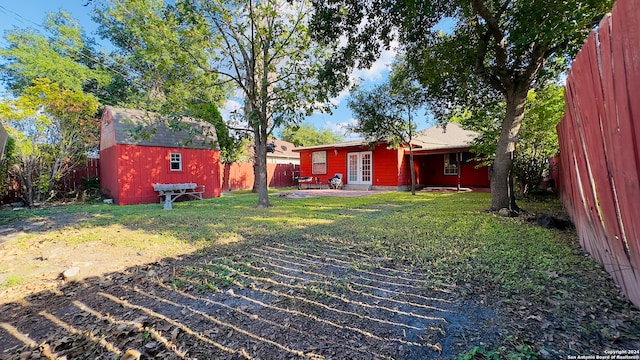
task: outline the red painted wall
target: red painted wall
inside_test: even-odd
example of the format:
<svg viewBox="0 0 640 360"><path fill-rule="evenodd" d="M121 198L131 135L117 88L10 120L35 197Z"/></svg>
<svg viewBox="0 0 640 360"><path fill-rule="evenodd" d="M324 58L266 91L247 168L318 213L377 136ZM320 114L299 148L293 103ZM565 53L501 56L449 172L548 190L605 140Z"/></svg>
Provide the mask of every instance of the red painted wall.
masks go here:
<svg viewBox="0 0 640 360"><path fill-rule="evenodd" d="M112 146L105 149L100 149L100 181L101 191L105 196L113 199L116 204L119 202L118 181L118 155L116 146Z"/></svg>
<svg viewBox="0 0 640 360"><path fill-rule="evenodd" d="M403 150L401 149L396 150L392 149L387 149L386 145L378 145L373 152L373 186L397 186L401 185L400 182L401 174L400 163Z"/></svg>
<svg viewBox="0 0 640 360"><path fill-rule="evenodd" d="M356 147L334 149L312 149L300 151L300 176L305 177L309 176L318 177L323 184L336 173L344 173L344 183L348 185L347 172L347 153L353 152L368 151L368 148ZM378 145L373 152L373 186L407 186L411 184L409 155L402 150L387 149L385 145ZM444 154L421 155L414 154L414 167L416 174L416 184L424 186L458 186L458 176L444 175ZM479 187L489 187L488 167L476 168L477 162L473 162L461 164L460 179L462 186ZM327 174L312 174L312 153L316 151L324 151L327 150Z"/></svg>
<svg viewBox="0 0 640 360"><path fill-rule="evenodd" d="M398 186L400 173L399 166L402 150L387 149L385 145L379 145L373 150L367 147L355 146L354 147L301 150L300 153L300 177L306 177L310 176L319 178L321 183L325 183L337 173L343 173L343 183L348 185L347 172L347 153L358 152L372 151L372 164L373 168L372 177L372 186ZM318 151L326 151L327 155L327 170L326 174L312 174L312 153Z"/></svg>
<svg viewBox="0 0 640 360"><path fill-rule="evenodd" d="M458 175L444 175L444 154L432 154L430 155L423 155L415 156L415 161L418 169L417 178L417 183L421 185L430 186L457 186L458 182ZM461 186L476 187L490 187L489 178L488 167L484 167L476 169L477 162L473 161L469 163L461 163L460 176L460 182Z"/></svg>
<svg viewBox="0 0 640 360"><path fill-rule="evenodd" d="M203 198L220 197L219 157L219 150L203 150L126 145L117 145L101 151L101 160L107 166L101 166L101 187L105 194L110 194L116 203L122 205L159 202L158 194L153 189L153 183L186 183L191 182L206 186ZM169 157L172 152L182 154L182 171L169 171Z"/></svg>

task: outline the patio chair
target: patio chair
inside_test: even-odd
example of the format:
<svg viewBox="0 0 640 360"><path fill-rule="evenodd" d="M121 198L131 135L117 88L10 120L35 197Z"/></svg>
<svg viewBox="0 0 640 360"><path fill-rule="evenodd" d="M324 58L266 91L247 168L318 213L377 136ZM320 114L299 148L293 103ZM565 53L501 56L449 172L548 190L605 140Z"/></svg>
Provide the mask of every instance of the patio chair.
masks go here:
<svg viewBox="0 0 640 360"><path fill-rule="evenodd" d="M342 179L343 175L343 174L340 173L336 173L333 178L329 179L329 187L333 189L342 189L343 185Z"/></svg>

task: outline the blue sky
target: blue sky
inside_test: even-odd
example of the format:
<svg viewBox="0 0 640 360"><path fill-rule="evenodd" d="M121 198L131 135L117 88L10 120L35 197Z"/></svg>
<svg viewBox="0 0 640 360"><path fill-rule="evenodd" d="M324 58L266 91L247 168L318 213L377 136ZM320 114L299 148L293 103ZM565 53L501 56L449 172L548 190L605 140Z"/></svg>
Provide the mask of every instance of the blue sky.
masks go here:
<svg viewBox="0 0 640 360"><path fill-rule="evenodd" d="M47 13L63 9L70 13L80 24L87 34L99 40L96 33L97 25L91 19L92 5L84 6L89 0L70 0L64 1L42 0L20 0L8 2L3 0L0 4L0 33L4 36L6 30L29 27L38 29L43 22ZM345 91L332 102L337 105L331 114L315 114L304 121L313 125L318 128L328 129L344 135L344 126L355 122L354 116L346 105L349 93ZM395 55L395 50L384 52L378 61L370 69L361 69L354 71L352 78L361 79L363 86L371 86L383 81L388 77L389 69ZM433 124L423 116L419 116L418 129L423 129ZM229 100L223 115L227 114L239 103ZM7 44L3 36L0 41L0 47L5 48ZM358 137L352 134L347 136L349 138Z"/></svg>

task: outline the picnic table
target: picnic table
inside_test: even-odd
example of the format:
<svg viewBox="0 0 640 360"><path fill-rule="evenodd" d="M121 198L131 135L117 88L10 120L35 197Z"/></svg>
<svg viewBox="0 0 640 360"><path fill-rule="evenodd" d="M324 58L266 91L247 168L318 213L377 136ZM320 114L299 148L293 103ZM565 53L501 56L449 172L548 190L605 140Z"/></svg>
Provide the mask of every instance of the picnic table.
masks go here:
<svg viewBox="0 0 640 360"><path fill-rule="evenodd" d="M175 184L154 184L154 191L159 192L160 203L164 203L164 210L171 210L173 201L184 195L196 199L202 200L205 189L205 185L198 185L195 183L179 183Z"/></svg>

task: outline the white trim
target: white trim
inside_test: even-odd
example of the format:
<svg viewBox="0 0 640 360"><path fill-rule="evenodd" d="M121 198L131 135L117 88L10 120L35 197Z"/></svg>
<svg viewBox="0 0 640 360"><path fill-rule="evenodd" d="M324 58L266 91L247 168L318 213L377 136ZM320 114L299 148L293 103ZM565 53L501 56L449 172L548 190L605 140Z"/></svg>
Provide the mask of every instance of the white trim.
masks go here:
<svg viewBox="0 0 640 360"><path fill-rule="evenodd" d="M182 157L181 153L171 152L170 155L169 163L169 167L170 171L182 171ZM173 165L177 163L178 167L179 168L174 168Z"/></svg>
<svg viewBox="0 0 640 360"><path fill-rule="evenodd" d="M363 152L355 152L347 153L347 176L346 183L356 185L371 185L373 176L373 159L371 151L367 151Z"/></svg>

